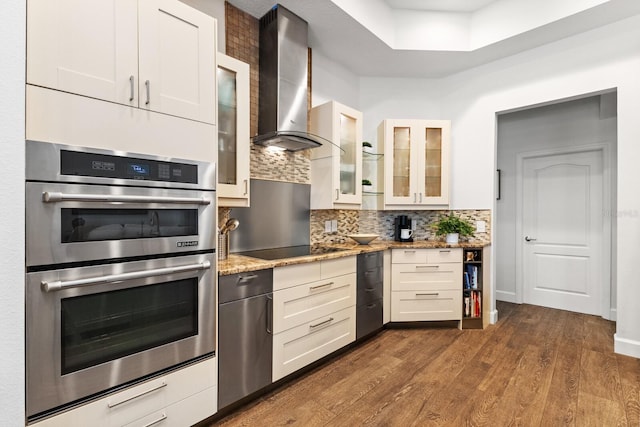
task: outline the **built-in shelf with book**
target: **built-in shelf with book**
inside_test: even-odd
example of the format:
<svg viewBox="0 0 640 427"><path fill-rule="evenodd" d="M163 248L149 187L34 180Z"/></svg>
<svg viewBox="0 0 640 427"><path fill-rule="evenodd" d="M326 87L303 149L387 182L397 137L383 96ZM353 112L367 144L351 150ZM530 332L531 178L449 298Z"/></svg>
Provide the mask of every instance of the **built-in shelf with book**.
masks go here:
<svg viewBox="0 0 640 427"><path fill-rule="evenodd" d="M463 320L462 327L466 329L482 329L484 324L483 319L484 306L483 289L483 248L466 248L463 252L463 276L462 280L463 288Z"/></svg>

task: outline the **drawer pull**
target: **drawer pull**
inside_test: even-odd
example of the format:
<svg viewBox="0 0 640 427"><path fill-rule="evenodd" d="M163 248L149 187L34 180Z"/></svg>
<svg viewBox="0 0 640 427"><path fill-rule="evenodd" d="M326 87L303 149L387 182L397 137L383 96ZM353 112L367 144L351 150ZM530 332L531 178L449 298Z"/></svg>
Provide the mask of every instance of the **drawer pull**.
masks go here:
<svg viewBox="0 0 640 427"><path fill-rule="evenodd" d="M114 403L108 402L107 405L109 408L113 408L125 403L146 395L153 392L158 390L167 386L167 382L163 381L158 385L153 387L145 391L139 393L130 397Z"/></svg>
<svg viewBox="0 0 640 427"><path fill-rule="evenodd" d="M405 255L406 254L414 253L417 251L415 250L404 250Z"/></svg>
<svg viewBox="0 0 640 427"><path fill-rule="evenodd" d="M449 253L452 251L450 250L439 250L440 253Z"/></svg>
<svg viewBox="0 0 640 427"><path fill-rule="evenodd" d="M417 269L426 268L430 268L437 269L441 266L438 265L418 265L414 267Z"/></svg>
<svg viewBox="0 0 640 427"><path fill-rule="evenodd" d="M333 282L329 282L324 284L310 287L309 290L312 291L323 288L332 286L335 283Z"/></svg>
<svg viewBox="0 0 640 427"><path fill-rule="evenodd" d="M311 329L314 329L323 326L329 326L327 325L335 319L332 317L330 317L330 318L326 320L319 323L313 325L309 325L310 330Z"/></svg>
<svg viewBox="0 0 640 427"><path fill-rule="evenodd" d="M164 413L162 413L160 417L157 419L149 423L143 425L142 427L150 427L156 425L165 420L168 418L166 414Z"/></svg>
<svg viewBox="0 0 640 427"><path fill-rule="evenodd" d="M257 276L259 275L253 274L252 275L242 276L239 277L238 282L241 283L253 280L259 277Z"/></svg>
<svg viewBox="0 0 640 427"><path fill-rule="evenodd" d="M373 303L368 305L365 307L369 309L376 307L378 305L375 303Z"/></svg>
<svg viewBox="0 0 640 427"><path fill-rule="evenodd" d="M417 293L416 296L439 296L439 293Z"/></svg>

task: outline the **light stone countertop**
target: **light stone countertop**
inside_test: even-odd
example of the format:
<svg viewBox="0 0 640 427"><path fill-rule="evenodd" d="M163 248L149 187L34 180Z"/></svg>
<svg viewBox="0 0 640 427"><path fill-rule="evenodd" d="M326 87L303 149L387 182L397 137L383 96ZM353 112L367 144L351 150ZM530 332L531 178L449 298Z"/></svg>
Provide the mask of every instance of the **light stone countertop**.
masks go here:
<svg viewBox="0 0 640 427"><path fill-rule="evenodd" d="M274 260L264 260L231 253L226 260L218 260L218 274L222 276L227 275L297 264L333 259L349 256L357 255L363 253L380 251L390 249L420 249L443 248L476 248L489 246L491 242L462 242L458 244L451 245L441 241L420 241L408 242L382 241L378 240L366 245L359 245L355 243L335 244L325 244L321 246L332 247L345 249L343 251Z"/></svg>

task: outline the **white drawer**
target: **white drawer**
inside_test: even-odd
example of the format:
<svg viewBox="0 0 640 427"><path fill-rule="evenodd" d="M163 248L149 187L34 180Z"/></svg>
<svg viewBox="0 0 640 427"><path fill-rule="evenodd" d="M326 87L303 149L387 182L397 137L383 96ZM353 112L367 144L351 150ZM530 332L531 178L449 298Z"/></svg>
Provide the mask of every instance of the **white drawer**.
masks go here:
<svg viewBox="0 0 640 427"><path fill-rule="evenodd" d="M460 320L462 317L462 310L461 291L444 290L446 291L439 291L423 292L417 291L404 291L392 292L391 311L391 321L426 321L449 320Z"/></svg>
<svg viewBox="0 0 640 427"><path fill-rule="evenodd" d="M422 264L427 263L427 249L392 249L392 264L401 263L411 263L415 264L417 263Z"/></svg>
<svg viewBox="0 0 640 427"><path fill-rule="evenodd" d="M158 378L153 379L113 394L45 420L33 425L40 427L50 427L103 426L123 426L162 410L173 403L180 401L190 396L217 385L217 362L215 358L211 358ZM216 400L210 402L203 410L209 411L211 416L216 410Z"/></svg>
<svg viewBox="0 0 640 427"><path fill-rule="evenodd" d="M320 262L309 262L311 263L298 264L274 268L273 273L273 287L274 291L305 283L321 280L321 266Z"/></svg>
<svg viewBox="0 0 640 427"><path fill-rule="evenodd" d="M462 263L445 263L443 264L420 264L416 265L408 264L400 264L392 266L392 291L431 290L457 290L459 293L462 289Z"/></svg>
<svg viewBox="0 0 640 427"><path fill-rule="evenodd" d="M344 275L357 272L357 256L350 256L334 259L328 260L324 260L320 262L321 266L321 279L325 279L337 276Z"/></svg>
<svg viewBox="0 0 640 427"><path fill-rule="evenodd" d="M440 263L463 263L463 252L462 248L443 248L441 249L429 249L427 252L427 261L429 264Z"/></svg>
<svg viewBox="0 0 640 427"><path fill-rule="evenodd" d="M277 333L351 306L356 304L356 282L357 278L355 273L345 275L291 287L274 292L273 301L273 332Z"/></svg>
<svg viewBox="0 0 640 427"><path fill-rule="evenodd" d="M165 427L181 427L193 425L212 415L216 412L217 392L217 387L212 387L205 390L158 411L143 417L131 423L126 425L126 427L144 427L154 425Z"/></svg>
<svg viewBox="0 0 640 427"><path fill-rule="evenodd" d="M356 310L353 306L274 335L273 340L273 381L276 381L321 358L341 348L355 340L355 316Z"/></svg>

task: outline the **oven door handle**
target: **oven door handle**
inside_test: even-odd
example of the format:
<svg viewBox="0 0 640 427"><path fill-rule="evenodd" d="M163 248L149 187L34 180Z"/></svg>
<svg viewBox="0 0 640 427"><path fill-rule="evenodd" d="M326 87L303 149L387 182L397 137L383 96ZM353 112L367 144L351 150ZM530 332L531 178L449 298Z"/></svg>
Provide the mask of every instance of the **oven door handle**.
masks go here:
<svg viewBox="0 0 640 427"><path fill-rule="evenodd" d="M46 292L51 292L80 287L94 285L109 283L120 282L128 280L140 279L177 273L205 270L210 269L211 265L210 261L205 261L200 263L174 267L170 267L139 271L81 279L68 281L41 281L42 290Z"/></svg>
<svg viewBox="0 0 640 427"><path fill-rule="evenodd" d="M88 194L70 194L58 192L44 192L42 195L43 202L50 203L70 201L85 202L107 202L130 203L156 203L179 204L192 204L207 205L211 204L211 200L206 198L170 197L146 196L110 195Z"/></svg>

